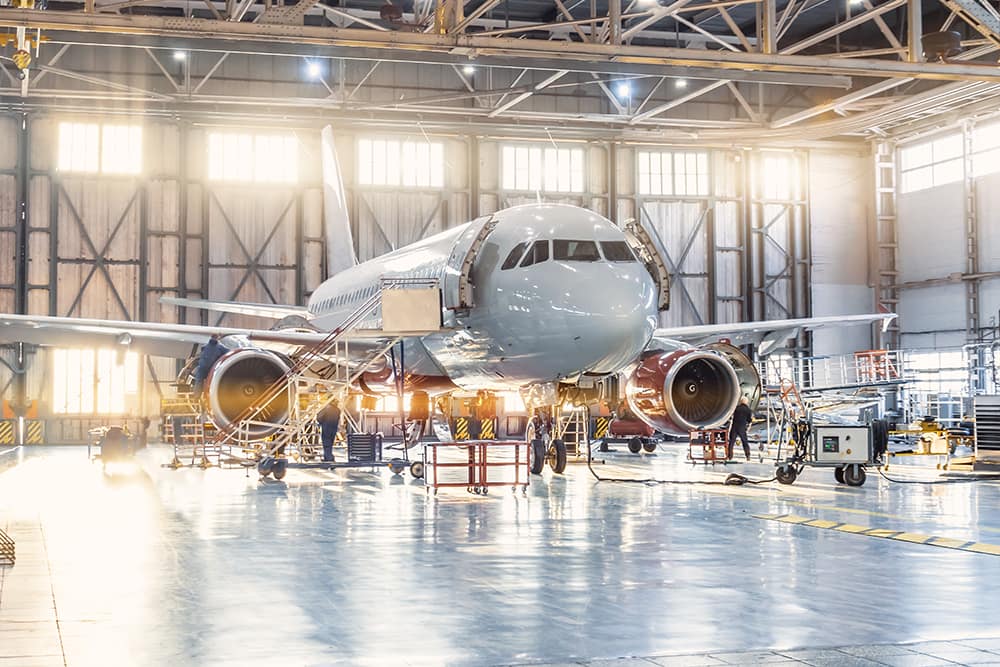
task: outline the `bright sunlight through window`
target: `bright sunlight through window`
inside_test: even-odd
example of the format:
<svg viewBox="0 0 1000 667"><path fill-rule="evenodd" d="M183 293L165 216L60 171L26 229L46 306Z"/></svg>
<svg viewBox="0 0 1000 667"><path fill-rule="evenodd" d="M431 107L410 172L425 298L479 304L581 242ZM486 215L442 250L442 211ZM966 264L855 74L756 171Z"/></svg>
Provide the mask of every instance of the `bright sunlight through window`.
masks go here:
<svg viewBox="0 0 1000 667"><path fill-rule="evenodd" d="M900 193L908 193L961 180L964 174L963 161L963 141L961 133L954 133L936 139L902 147L899 151L900 181Z"/></svg>
<svg viewBox="0 0 1000 667"><path fill-rule="evenodd" d="M64 172L118 174L139 174L142 170L142 127L135 125L121 125L88 123L62 122L59 126L58 161L58 170Z"/></svg>
<svg viewBox="0 0 1000 667"><path fill-rule="evenodd" d="M138 393L139 383L139 372L138 355L133 352L125 353L121 359L117 350L106 349L94 350L70 349L54 349L52 353L53 362L52 369L53 411L58 414L125 414L127 406L127 398Z"/></svg>
<svg viewBox="0 0 1000 667"><path fill-rule="evenodd" d="M209 134L208 149L208 175L211 180L235 182L280 183L295 183L298 179L298 141L294 135L251 134L215 132Z"/></svg>
<svg viewBox="0 0 1000 667"><path fill-rule="evenodd" d="M585 187L584 152L583 148L562 148L521 145L508 145L503 147L501 156L502 178L502 189L535 192L541 191L555 193L583 192Z"/></svg>
<svg viewBox="0 0 1000 667"><path fill-rule="evenodd" d="M440 188L444 186L444 148L442 143L425 141L395 140L361 138L358 143L358 184L366 186L398 186L420 188Z"/></svg>
<svg viewBox="0 0 1000 667"><path fill-rule="evenodd" d="M707 196L709 191L708 154L703 152L638 151L639 194L643 195L662 196Z"/></svg>

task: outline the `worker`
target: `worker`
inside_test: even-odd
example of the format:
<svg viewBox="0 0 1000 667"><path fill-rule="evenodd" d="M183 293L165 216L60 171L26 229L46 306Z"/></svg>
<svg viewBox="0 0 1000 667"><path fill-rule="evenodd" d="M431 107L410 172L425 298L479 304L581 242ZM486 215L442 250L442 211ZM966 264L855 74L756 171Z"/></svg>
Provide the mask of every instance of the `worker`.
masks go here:
<svg viewBox="0 0 1000 667"><path fill-rule="evenodd" d="M217 334L212 336L205 346L201 350L197 367L194 374L194 381L192 387L193 392L196 397L200 397L204 389L204 384L214 364L229 350L220 343L220 336Z"/></svg>
<svg viewBox="0 0 1000 667"><path fill-rule="evenodd" d="M321 428L321 438L323 450L323 462L333 462L333 445L338 429L341 418L341 412L338 399L334 399L320 411L317 417L317 421Z"/></svg>
<svg viewBox="0 0 1000 667"><path fill-rule="evenodd" d="M743 395L734 411L732 417L727 450L728 458L732 458L735 444L737 438L741 439L746 460L750 461L750 450L747 432L748 427L752 420L752 412L749 406L749 399Z"/></svg>

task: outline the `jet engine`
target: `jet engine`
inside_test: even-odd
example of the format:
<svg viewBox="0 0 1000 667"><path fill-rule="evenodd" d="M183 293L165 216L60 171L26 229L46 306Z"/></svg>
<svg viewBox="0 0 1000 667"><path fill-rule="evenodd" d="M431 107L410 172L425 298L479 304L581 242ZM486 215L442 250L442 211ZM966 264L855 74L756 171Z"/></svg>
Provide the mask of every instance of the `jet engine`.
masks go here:
<svg viewBox="0 0 1000 667"><path fill-rule="evenodd" d="M261 422L246 428L243 432L253 439L263 438L275 432L289 417L289 396L287 391L282 391L262 407L259 413L249 416L250 409L259 405L271 386L284 375L291 365L286 359L273 352L256 348L240 348L227 353L214 364L206 381L210 414L217 427L223 429L234 427L237 421L248 416L255 422Z"/></svg>
<svg viewBox="0 0 1000 667"><path fill-rule="evenodd" d="M721 342L702 348L678 348L647 351L627 381L625 390L628 406L640 419L658 431L676 434L686 434L689 430L715 428L723 425L728 420L742 395L748 395L754 408L759 394L759 376L750 359L735 347Z"/></svg>

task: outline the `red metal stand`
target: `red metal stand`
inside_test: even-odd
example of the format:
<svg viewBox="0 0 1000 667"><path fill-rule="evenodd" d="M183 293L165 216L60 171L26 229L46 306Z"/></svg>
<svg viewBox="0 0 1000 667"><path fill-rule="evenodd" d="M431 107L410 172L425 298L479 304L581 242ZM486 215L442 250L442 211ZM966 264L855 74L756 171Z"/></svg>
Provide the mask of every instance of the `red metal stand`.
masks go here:
<svg viewBox="0 0 1000 667"><path fill-rule="evenodd" d="M454 488L466 487L469 492L487 494L490 487L510 486L514 491L518 487L527 488L530 477L530 445L523 441L490 441L428 442L423 444L423 461L425 469L425 484L427 489ZM468 473L462 477L462 481L442 480L445 471L465 469Z"/></svg>
<svg viewBox="0 0 1000 667"><path fill-rule="evenodd" d="M712 463L720 462L724 463L729 460L728 443L728 431L724 429L710 429L706 430L694 430L689 432L689 460L693 462Z"/></svg>

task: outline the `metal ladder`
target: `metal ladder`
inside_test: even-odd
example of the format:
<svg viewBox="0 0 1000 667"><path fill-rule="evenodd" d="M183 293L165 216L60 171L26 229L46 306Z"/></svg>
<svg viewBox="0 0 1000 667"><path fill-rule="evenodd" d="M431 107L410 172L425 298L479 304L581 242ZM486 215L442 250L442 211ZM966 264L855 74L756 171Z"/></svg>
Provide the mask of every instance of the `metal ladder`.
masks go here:
<svg viewBox="0 0 1000 667"><path fill-rule="evenodd" d="M337 397L343 403L349 389L374 362L389 351L401 338L390 335L380 345L371 349L359 363L352 365L350 361L350 336L381 306L382 290L418 286L438 285L436 280L418 279L383 279L379 290L364 302L324 339L299 355L290 368L263 393L261 399L234 419L231 426L220 430L216 442L241 447L243 452L266 456L284 453L287 446L295 447L300 440L311 440L306 431L311 429L319 412ZM279 430L263 441L254 441L247 435L249 426L274 426L266 418L276 400L286 397L289 408L288 418ZM309 390L318 387L324 390L325 400L301 402L300 396ZM326 363L326 368L317 373L313 366ZM380 321L376 318L373 323L380 325Z"/></svg>
<svg viewBox="0 0 1000 667"><path fill-rule="evenodd" d="M791 446L795 437L795 425L798 419L807 416L807 408L802 398L797 385L793 380L786 378L779 378L778 383L763 386L766 411L766 440L769 450L775 447L774 458L780 461L783 455L789 455L793 453ZM772 362L776 376L779 372L776 364Z"/></svg>

